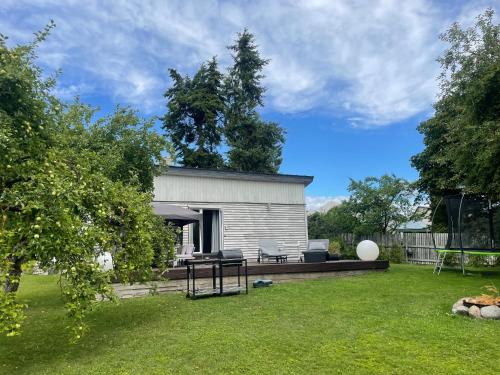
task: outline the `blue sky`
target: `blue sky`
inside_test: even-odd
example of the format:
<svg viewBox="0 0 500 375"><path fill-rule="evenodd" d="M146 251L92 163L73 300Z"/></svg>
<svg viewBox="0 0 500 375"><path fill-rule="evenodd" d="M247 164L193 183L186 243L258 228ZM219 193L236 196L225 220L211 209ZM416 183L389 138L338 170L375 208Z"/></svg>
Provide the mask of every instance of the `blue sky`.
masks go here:
<svg viewBox="0 0 500 375"><path fill-rule="evenodd" d="M167 69L171 67L190 75L208 58L216 54L224 70L231 61L226 47L245 26L254 34L263 56L272 60L265 70L264 84L267 89L263 117L280 123L288 132L281 173L315 175L315 180L306 191L311 209L346 196L349 177L358 179L390 173L412 180L418 178L408 159L422 149L422 140L416 129L418 123L432 114L432 104L438 92L436 78L440 70L436 58L446 46L437 38L454 20L468 26L487 7L498 8L499 0L445 1L415 0L401 1L349 0L243 1L101 1L1 0L0 5L0 32L10 37L11 43L26 42L52 18L57 26L39 52L39 62L46 72L62 71L55 93L66 101L79 94L82 101L102 107L102 113L109 113L116 104L129 104L145 116L162 115L165 110L163 95L169 84Z"/></svg>

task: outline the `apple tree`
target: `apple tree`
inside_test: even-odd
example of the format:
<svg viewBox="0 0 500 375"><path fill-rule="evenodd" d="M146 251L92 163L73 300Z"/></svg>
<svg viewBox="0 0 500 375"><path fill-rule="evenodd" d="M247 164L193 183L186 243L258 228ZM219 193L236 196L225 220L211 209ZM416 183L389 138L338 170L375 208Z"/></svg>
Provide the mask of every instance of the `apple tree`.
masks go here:
<svg viewBox="0 0 500 375"><path fill-rule="evenodd" d="M117 276L122 282L148 278L154 256L154 247L162 247L170 254L173 250L174 232L168 227L162 225L151 209L152 176L158 172L162 152L166 146L161 136L151 130L151 124L142 122L132 111L120 109L110 118L89 123L92 110L78 102L71 105L62 103L50 93L56 82L53 77L43 79L41 69L35 65L36 48L47 36L54 24L50 24L42 32L35 34L34 43L9 47L5 36L0 36L0 285L0 331L13 336L20 332L25 308L16 298L23 264L35 260L43 267L52 267L59 273L63 300L72 321L73 338L78 339L87 330L84 320L85 315L95 304L97 294L114 300L110 279ZM103 252L112 252L115 268L111 271L103 272L95 258ZM146 174L138 172L141 163ZM135 147L134 153L130 153L128 147ZM94 135L100 132L104 134L100 137Z"/></svg>

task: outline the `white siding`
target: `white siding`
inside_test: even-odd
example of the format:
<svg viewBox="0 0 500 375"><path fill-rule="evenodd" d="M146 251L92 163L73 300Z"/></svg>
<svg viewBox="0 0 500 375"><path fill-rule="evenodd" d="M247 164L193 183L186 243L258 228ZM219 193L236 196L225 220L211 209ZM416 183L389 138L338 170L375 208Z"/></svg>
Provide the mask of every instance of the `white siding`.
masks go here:
<svg viewBox="0 0 500 375"><path fill-rule="evenodd" d="M170 175L166 174L155 178L154 183L154 201L179 202L247 203L268 203L291 204L305 204L304 191L304 185L300 183L276 182L254 181L237 180L233 179L188 176Z"/></svg>
<svg viewBox="0 0 500 375"><path fill-rule="evenodd" d="M223 245L224 249L235 248L240 248L247 259L257 259L259 239L275 239L287 252L292 260L297 260L302 251L306 250L307 242L307 226L305 205L299 204L273 204L243 203L223 203L219 204L203 202L170 202L192 208L217 208L221 210L223 227ZM184 242L188 241L188 229L187 225L184 229Z"/></svg>
<svg viewBox="0 0 500 375"><path fill-rule="evenodd" d="M293 259L297 259L306 248L307 244L307 225L303 182L287 181L258 181L217 176L193 176L173 174L155 177L154 184L154 200L180 205L191 208L220 209L222 226L222 245L223 249L240 248L247 259L257 259L258 245L259 239L275 239ZM190 226L185 226L184 231L184 243L188 242ZM211 249L215 251L220 249Z"/></svg>

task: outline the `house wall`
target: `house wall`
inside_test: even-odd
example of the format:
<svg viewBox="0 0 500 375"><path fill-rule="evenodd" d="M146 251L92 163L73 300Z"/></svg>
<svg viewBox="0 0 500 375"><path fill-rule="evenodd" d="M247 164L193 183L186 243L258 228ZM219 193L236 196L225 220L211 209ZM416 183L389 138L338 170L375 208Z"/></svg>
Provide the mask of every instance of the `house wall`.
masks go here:
<svg viewBox="0 0 500 375"><path fill-rule="evenodd" d="M224 203L228 202L249 203L270 203L293 204L305 204L304 189L304 185L297 183L240 180L221 178L215 178L188 176L170 175L166 174L155 178L154 182L155 190L155 200L160 201L180 202L184 201L191 202L213 202Z"/></svg>
<svg viewBox="0 0 500 375"><path fill-rule="evenodd" d="M237 180L232 179L169 175L164 175L155 178L154 200L176 204L193 209L199 208L214 209L220 209L222 214L222 245L224 249L235 248L240 248L247 259L256 259L258 254L258 245L259 239L276 239L291 257L297 259L306 248L307 244L307 220L304 193L304 184L298 183ZM184 243L188 243L190 226L185 226L183 230L183 237Z"/></svg>
<svg viewBox="0 0 500 375"><path fill-rule="evenodd" d="M296 260L307 247L307 223L305 205L283 204L233 203L189 202L169 202L194 209L198 208L213 209L220 209L222 214L222 222L223 248L227 249L234 248L240 248L247 259L257 259L259 239L275 239L286 251L292 260ZM183 242L188 244L190 226L183 227Z"/></svg>

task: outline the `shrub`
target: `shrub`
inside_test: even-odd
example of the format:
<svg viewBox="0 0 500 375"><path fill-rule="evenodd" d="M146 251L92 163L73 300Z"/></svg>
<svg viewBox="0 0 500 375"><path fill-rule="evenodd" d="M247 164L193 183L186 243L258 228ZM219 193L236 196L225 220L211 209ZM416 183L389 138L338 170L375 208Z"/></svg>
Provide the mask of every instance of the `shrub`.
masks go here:
<svg viewBox="0 0 500 375"><path fill-rule="evenodd" d="M35 260L30 260L22 265L22 272L25 274L32 274L34 269L37 265L37 261Z"/></svg>
<svg viewBox="0 0 500 375"><path fill-rule="evenodd" d="M456 266L460 264L460 254L448 253L446 256L446 257L443 264L447 266Z"/></svg>
<svg viewBox="0 0 500 375"><path fill-rule="evenodd" d="M391 263L398 264L403 263L404 259L404 252L403 248L397 245L393 245L389 247L384 247L382 246L378 249L380 249L380 253L378 259L381 260L386 260L390 262Z"/></svg>
<svg viewBox="0 0 500 375"><path fill-rule="evenodd" d="M394 260L391 260L395 263L403 263L405 259L404 253L405 255L405 250L400 246L394 245L392 248L391 258Z"/></svg>
<svg viewBox="0 0 500 375"><path fill-rule="evenodd" d="M343 240L339 239L338 241L340 245L340 249L339 250L341 255L343 259L358 259L354 246L346 244Z"/></svg>
<svg viewBox="0 0 500 375"><path fill-rule="evenodd" d="M469 266L476 267L480 267L487 266L488 264L487 257L478 255L470 255L468 256L467 265Z"/></svg>
<svg viewBox="0 0 500 375"><path fill-rule="evenodd" d="M330 254L340 254L341 252L341 246L342 248L341 241L339 240L330 240L329 244L329 248L328 250Z"/></svg>
<svg viewBox="0 0 500 375"><path fill-rule="evenodd" d="M154 228L156 236L153 238L152 245L154 252L153 265L158 268L163 272L168 266L171 260L174 258L175 246L177 235L180 229L173 226L165 222L165 220L160 217L156 217L154 223Z"/></svg>

